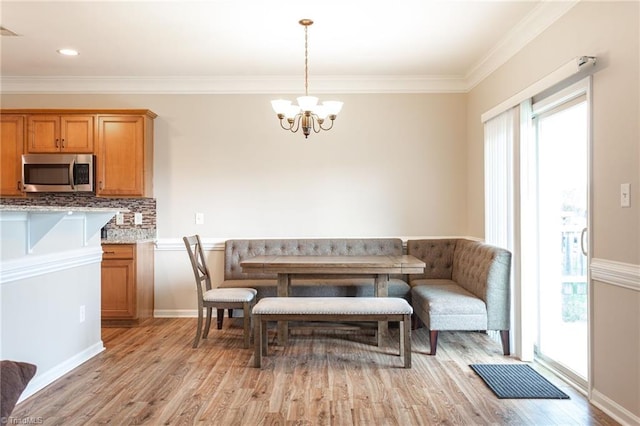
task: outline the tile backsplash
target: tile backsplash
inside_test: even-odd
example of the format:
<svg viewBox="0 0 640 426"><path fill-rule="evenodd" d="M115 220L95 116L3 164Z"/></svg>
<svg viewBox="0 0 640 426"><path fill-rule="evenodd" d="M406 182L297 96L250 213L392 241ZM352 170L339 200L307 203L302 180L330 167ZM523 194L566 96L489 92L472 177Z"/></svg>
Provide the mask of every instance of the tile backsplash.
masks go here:
<svg viewBox="0 0 640 426"><path fill-rule="evenodd" d="M117 225L115 216L105 225L109 239L154 239L156 235L156 200L152 198L107 198L97 197L92 194L33 194L23 198L8 198L0 197L0 205L18 205L23 206L28 205L74 207L104 207L130 210L123 214L123 225ZM142 213L142 224L134 225L134 213Z"/></svg>

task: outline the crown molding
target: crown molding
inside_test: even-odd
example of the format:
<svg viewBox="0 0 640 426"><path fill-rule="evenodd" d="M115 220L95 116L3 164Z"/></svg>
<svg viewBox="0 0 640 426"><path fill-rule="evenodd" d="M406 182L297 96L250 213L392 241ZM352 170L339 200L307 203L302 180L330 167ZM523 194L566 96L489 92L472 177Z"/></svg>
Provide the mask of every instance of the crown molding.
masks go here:
<svg viewBox="0 0 640 426"><path fill-rule="evenodd" d="M0 81L0 92L4 94L111 94L288 94L300 92L303 85L299 76L149 76L144 77L132 76L99 76L95 77L79 76L1 76ZM332 93L437 93L466 92L466 82L463 77L433 76L321 76L313 78L313 94Z"/></svg>
<svg viewBox="0 0 640 426"><path fill-rule="evenodd" d="M521 21L515 26L491 49L487 55L472 66L465 79L467 87L467 91L469 91L504 64L534 39L582 0L569 0L567 1L547 1L542 3L533 10Z"/></svg>
<svg viewBox="0 0 640 426"><path fill-rule="evenodd" d="M2 75L0 79L0 94L286 94L299 93L303 85L300 76L12 76ZM312 92L316 94L337 93L341 94L396 93L467 93L521 50L526 45L582 0L563 1L544 1L521 21L463 76L386 75L336 76L314 76Z"/></svg>

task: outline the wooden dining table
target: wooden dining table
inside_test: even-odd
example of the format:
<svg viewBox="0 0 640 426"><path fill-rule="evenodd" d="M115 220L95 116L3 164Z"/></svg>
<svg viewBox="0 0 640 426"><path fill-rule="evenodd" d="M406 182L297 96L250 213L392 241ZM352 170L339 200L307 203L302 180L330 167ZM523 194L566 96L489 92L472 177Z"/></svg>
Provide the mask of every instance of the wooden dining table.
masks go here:
<svg viewBox="0 0 640 426"><path fill-rule="evenodd" d="M331 255L263 255L244 260L240 264L244 272L251 273L277 273L277 297L289 297L292 278L303 279L341 278L362 277L374 279L374 296L379 297L388 297L388 283L390 274L414 274L424 272L426 265L422 260L410 255L343 255L339 256ZM288 324L284 322L278 322L278 340L281 345L286 344L288 333ZM388 330L386 322L379 322L378 327L378 343L380 346ZM327 285L331 285L331 281L327 281Z"/></svg>

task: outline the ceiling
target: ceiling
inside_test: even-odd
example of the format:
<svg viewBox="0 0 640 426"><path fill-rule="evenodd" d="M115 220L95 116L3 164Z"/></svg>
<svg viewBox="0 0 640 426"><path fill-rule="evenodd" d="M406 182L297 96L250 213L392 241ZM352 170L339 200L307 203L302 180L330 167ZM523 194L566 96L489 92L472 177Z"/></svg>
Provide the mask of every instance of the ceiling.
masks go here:
<svg viewBox="0 0 640 426"><path fill-rule="evenodd" d="M326 0L322 1L288 0L133 1L14 1L0 0L0 25L18 35L0 37L2 92L92 91L115 92L299 92L303 87L304 63L304 28L297 23L302 18L312 18L315 22L309 29L309 92L394 92L467 91L572 7L577 1L393 0ZM64 57L55 51L69 47L81 52L77 57Z"/></svg>

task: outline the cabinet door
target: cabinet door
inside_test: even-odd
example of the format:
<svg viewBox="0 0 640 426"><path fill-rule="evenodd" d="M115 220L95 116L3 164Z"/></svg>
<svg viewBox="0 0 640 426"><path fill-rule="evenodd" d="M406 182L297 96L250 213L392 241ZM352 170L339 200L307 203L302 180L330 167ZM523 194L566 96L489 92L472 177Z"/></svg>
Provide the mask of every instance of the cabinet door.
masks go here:
<svg viewBox="0 0 640 426"><path fill-rule="evenodd" d="M0 158L1 162L0 175L0 195L5 196L18 196L23 195L21 179L22 156L24 147L24 116L2 115L0 117L1 124L0 135Z"/></svg>
<svg viewBox="0 0 640 426"><path fill-rule="evenodd" d="M56 115L34 115L28 117L28 136L27 153L46 153L59 152L61 147L60 134L60 117Z"/></svg>
<svg viewBox="0 0 640 426"><path fill-rule="evenodd" d="M142 116L100 116L98 120L98 150L97 154L98 172L97 195L130 196L144 196L143 178L144 172L144 122Z"/></svg>
<svg viewBox="0 0 640 426"><path fill-rule="evenodd" d="M134 318L136 314L135 310L136 306L135 295L135 265L133 259L124 260L103 260L101 270L101 310L103 319L125 319Z"/></svg>
<svg viewBox="0 0 640 426"><path fill-rule="evenodd" d="M88 115L71 115L60 117L60 145L61 151L71 153L93 153L94 149L94 116Z"/></svg>

